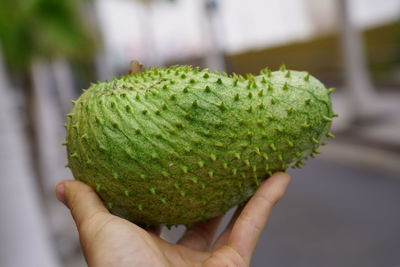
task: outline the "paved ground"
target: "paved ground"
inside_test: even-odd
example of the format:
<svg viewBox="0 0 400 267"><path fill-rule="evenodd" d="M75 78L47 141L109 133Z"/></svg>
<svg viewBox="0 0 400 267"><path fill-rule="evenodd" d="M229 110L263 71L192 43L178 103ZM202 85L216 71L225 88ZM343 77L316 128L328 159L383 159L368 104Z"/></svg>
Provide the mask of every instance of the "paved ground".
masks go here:
<svg viewBox="0 0 400 267"><path fill-rule="evenodd" d="M296 267L320 266L329 267L391 267L400 266L400 177L391 177L365 169L358 169L317 160L311 162L302 171L292 171L294 179L285 197L274 212L271 220L267 228L262 235L261 242L256 251L253 266Z"/></svg>

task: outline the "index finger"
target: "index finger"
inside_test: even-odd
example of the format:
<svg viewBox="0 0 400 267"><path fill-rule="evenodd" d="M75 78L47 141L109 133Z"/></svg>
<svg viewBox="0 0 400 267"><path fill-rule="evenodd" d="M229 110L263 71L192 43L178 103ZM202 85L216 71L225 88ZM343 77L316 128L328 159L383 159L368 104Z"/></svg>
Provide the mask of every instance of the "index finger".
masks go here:
<svg viewBox="0 0 400 267"><path fill-rule="evenodd" d="M267 221L272 208L283 195L291 179L289 175L285 173L276 173L265 181L246 205L234 224L228 240L228 245L235 249L247 263L249 263L261 233Z"/></svg>

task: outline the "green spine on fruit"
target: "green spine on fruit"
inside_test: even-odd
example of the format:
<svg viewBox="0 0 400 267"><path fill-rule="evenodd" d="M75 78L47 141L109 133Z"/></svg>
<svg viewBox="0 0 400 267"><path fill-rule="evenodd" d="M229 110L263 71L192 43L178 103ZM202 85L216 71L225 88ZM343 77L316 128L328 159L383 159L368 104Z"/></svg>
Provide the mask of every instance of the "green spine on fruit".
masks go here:
<svg viewBox="0 0 400 267"><path fill-rule="evenodd" d="M323 84L306 72L287 70L283 67L278 71L263 70L258 76L249 75L245 77L235 74L231 76L207 70L194 69L189 66L174 66L167 68L152 68L109 81L93 84L75 101L72 112L67 115L67 141L68 164L75 178L81 180L95 189L112 213L137 223L156 225L188 224L213 217L246 200L255 192L261 182L277 171L283 171L289 167L299 167L308 156L315 156L324 137L333 137L329 130L334 116L330 98L333 89L326 89Z"/></svg>

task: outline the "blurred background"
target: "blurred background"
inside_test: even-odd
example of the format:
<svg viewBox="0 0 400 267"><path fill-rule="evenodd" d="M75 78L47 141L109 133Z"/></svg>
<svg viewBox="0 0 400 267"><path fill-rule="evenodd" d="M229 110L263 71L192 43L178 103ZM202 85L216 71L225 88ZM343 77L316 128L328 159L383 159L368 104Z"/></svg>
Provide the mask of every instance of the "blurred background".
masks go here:
<svg viewBox="0 0 400 267"><path fill-rule="evenodd" d="M66 167L66 150L61 145L65 137L64 123L71 104L92 81L102 81L127 73L131 59L139 59L146 67L187 64L241 74L254 73L267 66L275 70L284 62L289 69L307 70L330 87L337 88L333 96L334 111L340 115L333 123L333 132L337 137L321 149L321 154L316 160L309 160L303 170L288 170L294 177L287 194L274 211L255 254L252 266L299 267L303 266L400 267L400 0L394 0L106 0L12 0L0 0L0 267L40 266L44 267L85 266L74 224L67 209L54 198L54 186L60 180L73 178ZM184 229L180 227L162 233L166 239L175 240Z"/></svg>

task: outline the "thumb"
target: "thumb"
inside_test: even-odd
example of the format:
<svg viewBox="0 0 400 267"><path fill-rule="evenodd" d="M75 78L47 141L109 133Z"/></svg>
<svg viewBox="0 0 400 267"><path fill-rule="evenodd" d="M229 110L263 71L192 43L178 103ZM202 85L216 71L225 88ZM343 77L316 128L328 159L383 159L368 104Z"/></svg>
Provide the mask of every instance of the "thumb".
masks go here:
<svg viewBox="0 0 400 267"><path fill-rule="evenodd" d="M66 180L57 184L56 189L56 193L57 199L65 204L70 210L78 229L80 229L83 223L92 219L98 215L105 215L109 213L96 193L92 188L80 181L74 180Z"/></svg>

